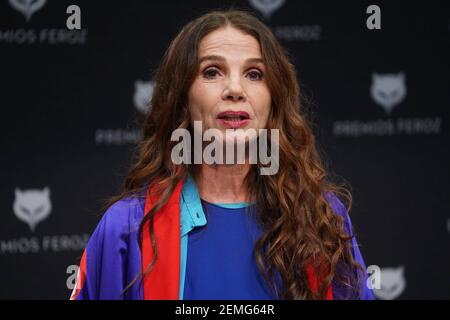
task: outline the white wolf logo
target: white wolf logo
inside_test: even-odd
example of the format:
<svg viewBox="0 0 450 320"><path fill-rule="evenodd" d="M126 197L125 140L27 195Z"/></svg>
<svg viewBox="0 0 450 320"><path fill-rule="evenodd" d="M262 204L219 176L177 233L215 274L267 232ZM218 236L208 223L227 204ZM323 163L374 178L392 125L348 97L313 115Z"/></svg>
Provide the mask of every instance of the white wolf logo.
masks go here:
<svg viewBox="0 0 450 320"><path fill-rule="evenodd" d="M32 232L34 232L36 225L43 220L49 216L52 207L50 199L50 189L46 187L41 190L37 189L21 190L17 188L15 190L15 200L13 204L13 208L14 212L18 219L28 224Z"/></svg>
<svg viewBox="0 0 450 320"><path fill-rule="evenodd" d="M10 5L15 9L20 12L25 16L27 23L31 18L32 14L39 10L45 5L46 1L47 0L9 0Z"/></svg>
<svg viewBox="0 0 450 320"><path fill-rule="evenodd" d="M134 96L133 98L134 104L137 110L144 114L148 112L150 108L150 101L153 94L154 82L152 81L146 82L139 80L138 79L135 83L135 87Z"/></svg>
<svg viewBox="0 0 450 320"><path fill-rule="evenodd" d="M271 16L273 12L277 10L284 5L285 1L286 0L249 0L250 4L256 9L260 11L266 19L270 19Z"/></svg>
<svg viewBox="0 0 450 320"><path fill-rule="evenodd" d="M406 286L406 281L404 275L404 268L405 267L401 266L396 268L383 268L381 272L381 289L375 289L374 292L375 296L379 299L386 300L391 300L395 299L401 295L404 290Z"/></svg>
<svg viewBox="0 0 450 320"><path fill-rule="evenodd" d="M403 71L398 74L378 74L376 73L372 74L372 78L371 95L374 101L381 106L385 110L387 114L390 114L393 108L401 102L405 98L407 91L405 83L405 77Z"/></svg>

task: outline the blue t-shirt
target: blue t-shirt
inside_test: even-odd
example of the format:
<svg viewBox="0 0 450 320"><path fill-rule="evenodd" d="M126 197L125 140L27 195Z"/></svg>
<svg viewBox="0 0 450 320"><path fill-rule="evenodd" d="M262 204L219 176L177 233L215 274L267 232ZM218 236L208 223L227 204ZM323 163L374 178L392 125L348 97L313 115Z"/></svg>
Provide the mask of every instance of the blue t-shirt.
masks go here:
<svg viewBox="0 0 450 320"><path fill-rule="evenodd" d="M254 254L254 246L261 234L262 230L257 219L255 205L234 205L213 204L202 200L203 207L207 218L208 224L204 226L195 228L188 234L188 243L184 298L188 300L203 299L275 299L265 282L258 268Z"/></svg>

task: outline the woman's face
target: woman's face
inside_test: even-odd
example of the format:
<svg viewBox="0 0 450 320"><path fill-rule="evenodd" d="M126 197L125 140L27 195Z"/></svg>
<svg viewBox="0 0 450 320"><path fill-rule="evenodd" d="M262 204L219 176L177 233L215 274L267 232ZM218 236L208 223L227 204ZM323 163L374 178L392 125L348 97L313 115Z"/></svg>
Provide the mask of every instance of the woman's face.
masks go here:
<svg viewBox="0 0 450 320"><path fill-rule="evenodd" d="M212 128L219 129L224 135L226 129L255 129L257 134L262 129L266 127L271 105L271 96L265 78L265 67L263 63L259 43L255 38L242 32L235 28L229 26L212 31L202 39L199 45L199 59L200 63L198 72L194 81L190 88L188 96L189 110L192 121L201 121L203 131Z"/></svg>

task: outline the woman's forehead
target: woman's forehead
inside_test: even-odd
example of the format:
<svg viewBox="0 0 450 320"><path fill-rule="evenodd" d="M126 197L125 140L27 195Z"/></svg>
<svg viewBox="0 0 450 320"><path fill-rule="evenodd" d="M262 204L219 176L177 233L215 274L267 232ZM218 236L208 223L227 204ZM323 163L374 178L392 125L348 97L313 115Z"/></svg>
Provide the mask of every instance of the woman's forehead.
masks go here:
<svg viewBox="0 0 450 320"><path fill-rule="evenodd" d="M199 45L199 58L201 59L206 56L218 56L226 58L226 59L231 58L237 55L240 57L246 56L245 59L252 58L261 58L260 46L257 40L253 36L246 34L239 30L231 27L226 28L222 28L214 31L205 36L201 41Z"/></svg>

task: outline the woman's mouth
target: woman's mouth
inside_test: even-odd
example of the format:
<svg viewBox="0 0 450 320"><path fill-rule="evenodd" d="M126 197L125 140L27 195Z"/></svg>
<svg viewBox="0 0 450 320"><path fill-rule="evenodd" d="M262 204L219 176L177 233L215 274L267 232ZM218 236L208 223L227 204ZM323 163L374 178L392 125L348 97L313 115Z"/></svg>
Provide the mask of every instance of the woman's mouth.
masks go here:
<svg viewBox="0 0 450 320"><path fill-rule="evenodd" d="M246 125L250 120L250 118L247 112L241 111L227 111L220 113L217 118L218 120L224 127L229 128L233 128L233 129L242 127Z"/></svg>

